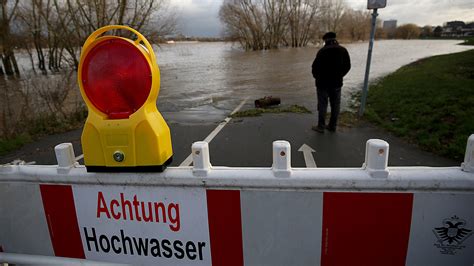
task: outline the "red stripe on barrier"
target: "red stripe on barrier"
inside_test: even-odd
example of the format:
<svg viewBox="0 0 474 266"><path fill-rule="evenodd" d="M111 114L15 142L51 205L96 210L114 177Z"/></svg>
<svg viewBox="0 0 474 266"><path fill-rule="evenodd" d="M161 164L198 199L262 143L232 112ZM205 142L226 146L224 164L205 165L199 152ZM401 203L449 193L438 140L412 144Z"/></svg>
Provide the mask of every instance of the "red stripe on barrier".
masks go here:
<svg viewBox="0 0 474 266"><path fill-rule="evenodd" d="M236 265L243 265L242 225L241 218L240 191L236 190L207 190L207 200L209 227L211 246L212 265L227 265L231 266Z"/></svg>
<svg viewBox="0 0 474 266"><path fill-rule="evenodd" d="M346 193L326 192L323 198L323 222L321 260L321 265L405 265L410 231L413 198L413 194L405 193Z"/></svg>
<svg viewBox="0 0 474 266"><path fill-rule="evenodd" d="M44 208L54 252L56 256L75 258L85 259L85 256L80 235L77 219L76 211L74 203L72 187L64 185L40 185L41 194Z"/></svg>

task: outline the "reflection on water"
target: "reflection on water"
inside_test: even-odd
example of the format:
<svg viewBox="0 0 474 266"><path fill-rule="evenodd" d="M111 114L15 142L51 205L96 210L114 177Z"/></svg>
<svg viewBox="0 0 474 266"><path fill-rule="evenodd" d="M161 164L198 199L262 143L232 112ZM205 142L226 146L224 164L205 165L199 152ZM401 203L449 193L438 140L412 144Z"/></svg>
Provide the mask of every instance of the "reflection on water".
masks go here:
<svg viewBox="0 0 474 266"><path fill-rule="evenodd" d="M253 100L260 97L272 95L281 97L283 104L301 104L316 111L316 99L314 83L311 73L311 65L318 48L314 47L268 51L245 52L228 43L176 43L155 48L161 72L161 90L158 102L158 106L168 120L179 122L217 121L225 116L243 99L248 96ZM456 45L460 41L450 40L385 40L375 42L370 76L372 80L379 78L413 61L430 56L468 50L469 46ZM344 81L342 108L348 110L350 103L350 95L362 88L368 45L367 43L344 44L351 56L352 68Z"/></svg>

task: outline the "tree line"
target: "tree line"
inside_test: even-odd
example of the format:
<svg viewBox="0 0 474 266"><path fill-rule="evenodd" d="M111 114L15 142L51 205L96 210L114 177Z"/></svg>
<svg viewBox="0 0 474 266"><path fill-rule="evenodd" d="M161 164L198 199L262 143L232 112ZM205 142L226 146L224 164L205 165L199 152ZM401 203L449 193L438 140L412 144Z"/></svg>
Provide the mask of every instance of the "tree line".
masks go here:
<svg viewBox="0 0 474 266"><path fill-rule="evenodd" d="M434 38L441 38L444 30L442 26L435 26L427 25L420 27L411 23L407 23L409 24L404 24L392 29L376 29L379 31L378 35L380 38L393 39L403 39ZM462 33L457 34L463 34Z"/></svg>
<svg viewBox="0 0 474 266"><path fill-rule="evenodd" d="M219 17L225 28L225 34L228 39L238 42L246 50L260 50L277 48L281 46L294 47L302 47L311 43L317 43L325 32L332 31L337 32L340 39L351 41L367 40L370 33L370 13L366 11L357 11L350 8L341 0L225 0L219 11Z"/></svg>
<svg viewBox="0 0 474 266"><path fill-rule="evenodd" d="M414 24L408 23L409 24L404 24L397 27L384 29L378 27L376 37L383 39L416 39L420 37L427 37L432 36L432 26L426 26L421 28Z"/></svg>
<svg viewBox="0 0 474 266"><path fill-rule="evenodd" d="M14 52L15 49L23 49L28 54L33 70L45 73L59 71L64 65L76 69L79 63L80 48L89 34L100 27L112 24L128 25L144 33L151 38L166 35L176 31L176 17L174 13L167 12L168 0L21 0L0 0L0 53L2 64L0 64L0 74L11 75L20 71Z"/></svg>

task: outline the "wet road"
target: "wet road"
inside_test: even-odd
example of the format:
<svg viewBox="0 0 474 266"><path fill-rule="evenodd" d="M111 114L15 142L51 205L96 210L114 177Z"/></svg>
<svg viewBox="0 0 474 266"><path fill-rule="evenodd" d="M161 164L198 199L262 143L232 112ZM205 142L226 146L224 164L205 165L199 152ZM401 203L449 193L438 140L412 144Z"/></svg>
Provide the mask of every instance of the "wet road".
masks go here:
<svg viewBox="0 0 474 266"><path fill-rule="evenodd" d="M221 130L209 144L211 164L215 166L254 167L272 167L272 142L278 140L288 140L291 145L291 159L293 167L306 167L303 153L298 150L304 143L316 151L311 154L314 158L317 167L361 167L364 160L366 140L373 138L385 139L390 145L388 166L460 166L461 162L437 156L424 151L420 151L417 147L367 123L361 123L352 128L342 127L335 133L320 134L311 130L311 124L314 120L314 114L268 114L260 117L233 119ZM37 164L56 164L56 159L54 153L54 145L65 142L71 142L74 146L76 156L82 154L80 139L82 128L71 132L44 137L33 143L29 143L20 149L0 158L0 164L19 159L29 162L33 161ZM174 123L169 123L172 137L173 153L173 161L171 166L180 166L190 154L192 142L205 140L217 125L189 125Z"/></svg>

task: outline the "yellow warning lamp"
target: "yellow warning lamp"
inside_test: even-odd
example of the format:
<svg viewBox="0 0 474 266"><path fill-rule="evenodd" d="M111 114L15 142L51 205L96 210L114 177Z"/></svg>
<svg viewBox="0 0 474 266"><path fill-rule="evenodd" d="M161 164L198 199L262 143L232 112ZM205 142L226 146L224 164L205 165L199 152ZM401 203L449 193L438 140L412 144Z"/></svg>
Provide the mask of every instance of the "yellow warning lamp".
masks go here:
<svg viewBox="0 0 474 266"><path fill-rule="evenodd" d="M81 138L85 164L89 172L108 172L163 171L172 159L172 150L170 130L157 108L156 103L160 86L160 75L153 48L141 33L129 27L117 25L110 25L97 30L89 36L82 48L78 72L78 81L82 96L88 108L88 115ZM119 29L127 30L138 36L136 40L115 36L100 36L106 32Z"/></svg>

